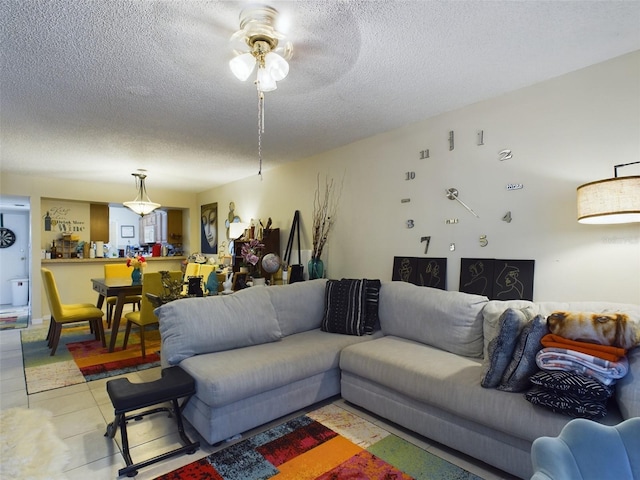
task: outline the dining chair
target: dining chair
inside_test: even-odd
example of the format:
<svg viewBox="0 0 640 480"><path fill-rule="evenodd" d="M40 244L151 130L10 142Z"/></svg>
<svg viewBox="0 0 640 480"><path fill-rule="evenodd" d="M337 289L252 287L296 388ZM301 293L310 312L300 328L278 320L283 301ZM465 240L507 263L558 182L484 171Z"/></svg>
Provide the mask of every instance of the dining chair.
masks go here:
<svg viewBox="0 0 640 480"><path fill-rule="evenodd" d="M46 268L41 268L44 287L51 314L51 318L48 335L47 334L48 345L51 350L50 356L54 356L58 345L62 329L62 325L66 324L82 322L89 322L95 335L96 340L101 340L103 348L106 346L103 324L102 322L103 314L102 310L90 303L66 304L62 304L57 286L52 271Z"/></svg>
<svg viewBox="0 0 640 480"><path fill-rule="evenodd" d="M159 296L163 293L163 289L161 275L159 272L143 273L141 308L138 311L130 312L125 315L127 322L126 330L123 345L123 351L127 348L130 333L133 324L138 325L139 329L142 355L143 359L146 355L145 344L145 331L146 327L160 323L154 313L154 306L146 295L148 293ZM176 280L180 281L182 278L182 272L178 271L173 271L168 273L172 280Z"/></svg>
<svg viewBox="0 0 640 480"><path fill-rule="evenodd" d="M127 278L131 276L131 268L127 267L126 263L117 263L112 264L104 264L104 278ZM106 299L107 311L107 327L111 327L113 313L114 313L117 302L117 297L109 297ZM125 297L124 304L132 304L134 312L136 305L140 310L141 299L141 295L131 295Z"/></svg>
<svg viewBox="0 0 640 480"><path fill-rule="evenodd" d="M104 265L104 278L127 278L131 277L131 268L127 267L127 263L109 263ZM118 297L107 297L107 327L111 328L111 320L113 320L113 312L115 312L118 301ZM133 305L133 310L135 311L137 305L140 311L140 302L142 299L142 295L127 295L124 300L125 305L129 303Z"/></svg>

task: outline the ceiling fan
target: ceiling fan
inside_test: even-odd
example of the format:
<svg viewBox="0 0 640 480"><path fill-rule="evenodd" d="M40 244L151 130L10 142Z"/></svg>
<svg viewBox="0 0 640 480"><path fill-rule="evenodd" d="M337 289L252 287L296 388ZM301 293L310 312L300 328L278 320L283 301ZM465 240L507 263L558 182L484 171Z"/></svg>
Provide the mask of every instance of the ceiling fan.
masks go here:
<svg viewBox="0 0 640 480"><path fill-rule="evenodd" d="M229 63L231 70L239 80L246 81L257 66L257 77L255 82L259 92L267 92L277 89L277 82L284 79L289 74L289 65L287 60L291 59L293 52L293 44L289 41L283 42L285 35L277 29L278 11L272 7L264 5L245 9L240 14L240 29L231 36L231 42L243 42L245 50L234 49L234 56Z"/></svg>

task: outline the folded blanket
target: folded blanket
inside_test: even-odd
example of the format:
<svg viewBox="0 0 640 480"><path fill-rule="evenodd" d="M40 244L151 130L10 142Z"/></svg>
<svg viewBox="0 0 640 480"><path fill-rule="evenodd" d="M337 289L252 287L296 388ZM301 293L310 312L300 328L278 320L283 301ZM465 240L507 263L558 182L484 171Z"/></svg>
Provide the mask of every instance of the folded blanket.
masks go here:
<svg viewBox="0 0 640 480"><path fill-rule="evenodd" d="M540 340L544 347L554 347L568 349L584 353L611 361L616 362L626 355L626 350L622 348L579 341L568 339L555 334L547 334Z"/></svg>
<svg viewBox="0 0 640 480"><path fill-rule="evenodd" d="M627 374L629 367L626 357L621 358L619 362L614 362L580 352L574 351L569 349L550 347L545 347L536 354L536 363L538 367L544 370L557 370L578 373L594 378L602 383L609 386Z"/></svg>

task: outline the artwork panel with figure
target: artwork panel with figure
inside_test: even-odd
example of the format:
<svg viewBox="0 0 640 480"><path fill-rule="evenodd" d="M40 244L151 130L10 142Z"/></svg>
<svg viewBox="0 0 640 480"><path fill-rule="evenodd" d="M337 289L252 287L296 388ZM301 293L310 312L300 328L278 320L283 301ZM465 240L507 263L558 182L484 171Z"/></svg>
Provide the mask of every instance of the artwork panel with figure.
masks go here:
<svg viewBox="0 0 640 480"><path fill-rule="evenodd" d="M491 300L515 300L519 299L533 301L534 260L517 260L461 258L460 282L459 291L467 293L487 296Z"/></svg>
<svg viewBox="0 0 640 480"><path fill-rule="evenodd" d="M519 299L533 301L533 290L534 272L535 260L495 260L494 269L494 278L493 289L491 299L500 300L512 300Z"/></svg>
<svg viewBox="0 0 640 480"><path fill-rule="evenodd" d="M447 258L417 258L417 266L416 285L446 290Z"/></svg>
<svg viewBox="0 0 640 480"><path fill-rule="evenodd" d="M217 222L218 212L217 203L206 204L201 206L201 252L205 254L218 254L218 227Z"/></svg>
<svg viewBox="0 0 640 480"><path fill-rule="evenodd" d="M486 296L491 297L493 289L494 279L494 259L462 258L461 263L459 290L461 292Z"/></svg>
<svg viewBox="0 0 640 480"><path fill-rule="evenodd" d="M400 281L417 284L417 257L394 257L392 281Z"/></svg>

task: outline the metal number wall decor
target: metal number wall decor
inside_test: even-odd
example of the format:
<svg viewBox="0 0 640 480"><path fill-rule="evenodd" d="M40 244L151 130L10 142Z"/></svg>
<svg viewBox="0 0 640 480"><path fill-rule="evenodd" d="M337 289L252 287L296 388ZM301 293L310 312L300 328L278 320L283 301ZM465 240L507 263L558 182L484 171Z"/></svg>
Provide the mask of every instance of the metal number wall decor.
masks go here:
<svg viewBox="0 0 640 480"><path fill-rule="evenodd" d="M508 160L512 158L513 158L512 151L509 149L505 149L499 152L499 160L502 161Z"/></svg>
<svg viewBox="0 0 640 480"><path fill-rule="evenodd" d="M420 242L423 243L421 242L426 242L425 248L425 252L423 253L427 254L431 238L431 236L422 236Z"/></svg>

